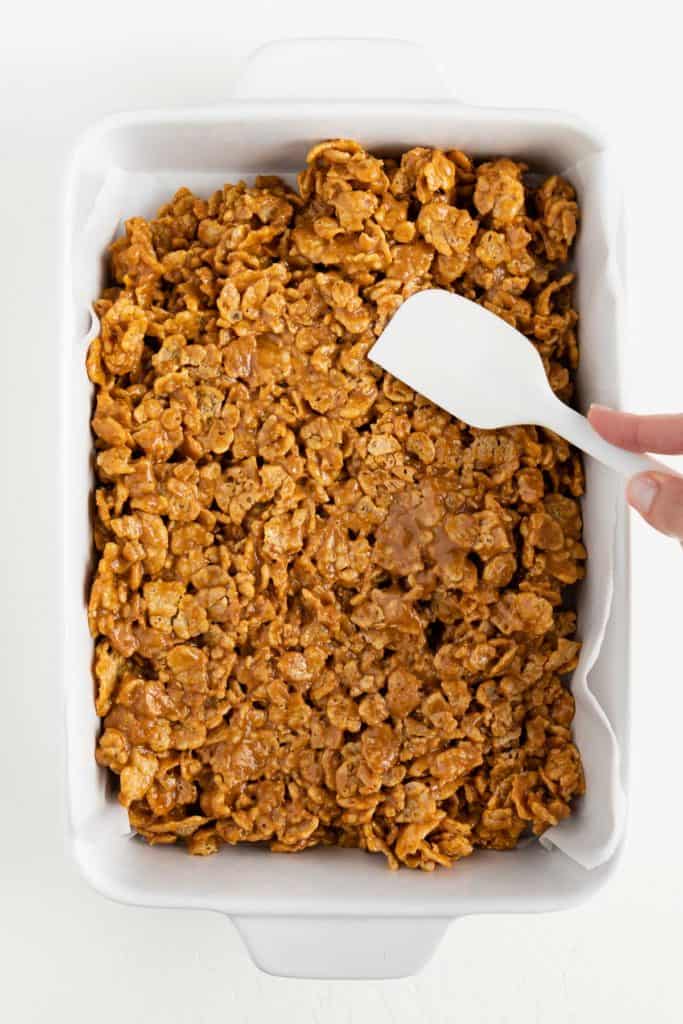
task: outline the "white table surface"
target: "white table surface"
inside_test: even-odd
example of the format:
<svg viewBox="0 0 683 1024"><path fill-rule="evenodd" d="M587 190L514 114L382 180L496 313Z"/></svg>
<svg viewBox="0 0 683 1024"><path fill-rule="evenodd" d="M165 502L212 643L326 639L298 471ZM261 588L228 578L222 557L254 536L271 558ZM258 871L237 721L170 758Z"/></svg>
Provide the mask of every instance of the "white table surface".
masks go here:
<svg viewBox="0 0 683 1024"><path fill-rule="evenodd" d="M663 411L683 408L683 329L681 319L683 239L680 35L668 4L588 3L509 2L403 4L398 0L281 3L177 2L57 3L49 6L23 0L4 13L0 44L0 363L5 384L0 411L1 465L0 617L3 695L0 722L0 910L1 1018L9 1022L247 1022L454 1021L483 1022L670 1022L682 1020L679 971L683 906L681 805L683 690L681 658L683 556L677 546L634 524L633 757L630 831L622 864L613 883L586 907L556 915L467 919L453 926L435 958L417 978L396 982L304 982L272 979L255 970L228 921L208 913L136 910L108 903L87 888L70 862L63 837L62 726L55 667L54 582L55 566L53 434L55 427L57 189L64 157L79 130L105 113L127 108L215 102L226 96L242 59L258 43L280 36L361 35L411 38L427 45L444 66L453 93L474 104L571 108L607 127L620 153L630 219L631 330L627 358L629 406L638 410Z"/></svg>

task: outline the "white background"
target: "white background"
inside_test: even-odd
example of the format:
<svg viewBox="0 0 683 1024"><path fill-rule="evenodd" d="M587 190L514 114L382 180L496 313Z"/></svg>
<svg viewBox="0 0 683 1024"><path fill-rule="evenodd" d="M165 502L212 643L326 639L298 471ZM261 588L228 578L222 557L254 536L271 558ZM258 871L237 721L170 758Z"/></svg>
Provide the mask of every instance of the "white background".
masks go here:
<svg viewBox="0 0 683 1024"><path fill-rule="evenodd" d="M4 12L0 43L0 365L3 383L0 407L0 629L2 633L0 732L0 1017L9 1022L196 1022L230 1020L242 1022L460 1021L477 1022L680 1022L680 963L683 914L682 693L681 660L683 556L678 546L633 523L633 741L630 833L623 862L613 883L586 907L556 915L467 919L454 925L430 965L415 979L395 982L306 982L271 979L255 970L227 920L208 913L136 910L107 903L79 880L63 841L62 727L55 659L55 488L53 449L55 427L59 185L65 154L81 129L107 112L138 107L212 103L228 96L239 65L253 47L270 38L307 35L394 36L422 42L443 66L448 83L458 98L483 105L554 106L584 114L607 128L620 155L630 221L631 319L626 365L628 405L640 411L683 410L683 220L680 104L683 78L674 4L585 3L432 1L424 5L390 0L196 2L36 3L20 1Z"/></svg>

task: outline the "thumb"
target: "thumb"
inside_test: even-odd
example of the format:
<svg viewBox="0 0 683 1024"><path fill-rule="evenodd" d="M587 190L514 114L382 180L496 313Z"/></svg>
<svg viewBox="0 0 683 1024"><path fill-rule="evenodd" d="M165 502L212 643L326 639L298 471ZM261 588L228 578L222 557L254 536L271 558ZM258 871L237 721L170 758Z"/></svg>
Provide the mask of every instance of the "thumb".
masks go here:
<svg viewBox="0 0 683 1024"><path fill-rule="evenodd" d="M683 478L658 472L649 472L635 475L629 482L627 489L627 499L630 505L637 510L644 519L656 529L665 534L683 540Z"/></svg>

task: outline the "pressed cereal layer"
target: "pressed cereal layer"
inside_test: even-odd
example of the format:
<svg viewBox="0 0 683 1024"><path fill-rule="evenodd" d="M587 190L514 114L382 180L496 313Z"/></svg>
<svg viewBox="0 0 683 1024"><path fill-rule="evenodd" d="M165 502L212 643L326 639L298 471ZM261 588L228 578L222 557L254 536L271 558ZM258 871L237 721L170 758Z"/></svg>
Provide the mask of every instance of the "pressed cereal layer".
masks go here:
<svg viewBox="0 0 683 1024"><path fill-rule="evenodd" d="M314 146L295 192L274 177L227 185L206 201L182 188L152 221L134 217L111 249L111 284L95 305L102 325L86 360L97 398L92 423L96 453L94 540L98 562L89 594L97 710L104 720L96 759L119 776L119 797L135 830L151 843L184 842L193 854L211 854L223 843L264 841L275 851L297 851L323 842L384 853L389 865L433 869L485 847L502 850L568 816L584 785L580 757L570 737L575 704L564 680L576 664L575 616L567 593L584 572L579 503L584 481L579 456L559 437L533 426L482 432L450 417L370 362L365 355L403 299L428 286L450 289L481 303L523 331L540 351L553 390L570 401L578 355L567 260L579 216L573 188L561 178L533 176L509 158L475 164L461 152L414 148L396 160L375 158L354 141L336 140Z"/></svg>

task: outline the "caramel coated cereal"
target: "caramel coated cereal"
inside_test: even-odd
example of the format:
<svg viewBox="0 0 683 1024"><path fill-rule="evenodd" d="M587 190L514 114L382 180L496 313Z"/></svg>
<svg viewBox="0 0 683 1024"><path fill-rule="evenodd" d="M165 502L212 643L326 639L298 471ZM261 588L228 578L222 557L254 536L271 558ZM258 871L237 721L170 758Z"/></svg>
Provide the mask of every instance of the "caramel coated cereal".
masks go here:
<svg viewBox="0 0 683 1024"><path fill-rule="evenodd" d="M571 399L578 354L567 260L579 215L572 186L554 175L534 186L524 166L506 158L475 164L459 150L412 149L398 160L378 159L349 139L315 145L295 192L274 177L226 186L207 201L182 188L152 221L134 217L111 249L111 283L96 304L102 331L90 346L86 368L97 393L93 418L97 477L94 530L97 564L90 592L89 621L95 644L96 707L104 722L96 759L119 776L119 797L135 830L151 844L184 841L192 854L212 854L224 843L265 842L275 851L297 851L323 842L381 852L391 865L433 870L483 847L504 850L568 816L584 785L580 757L570 737L575 704L563 680L576 664L575 620L566 592L585 572L579 503L584 480L579 456L561 438L534 426L482 432L455 420L368 361L367 351L404 299L423 288L441 286L479 302L523 331L538 348L552 386L563 400Z"/></svg>

